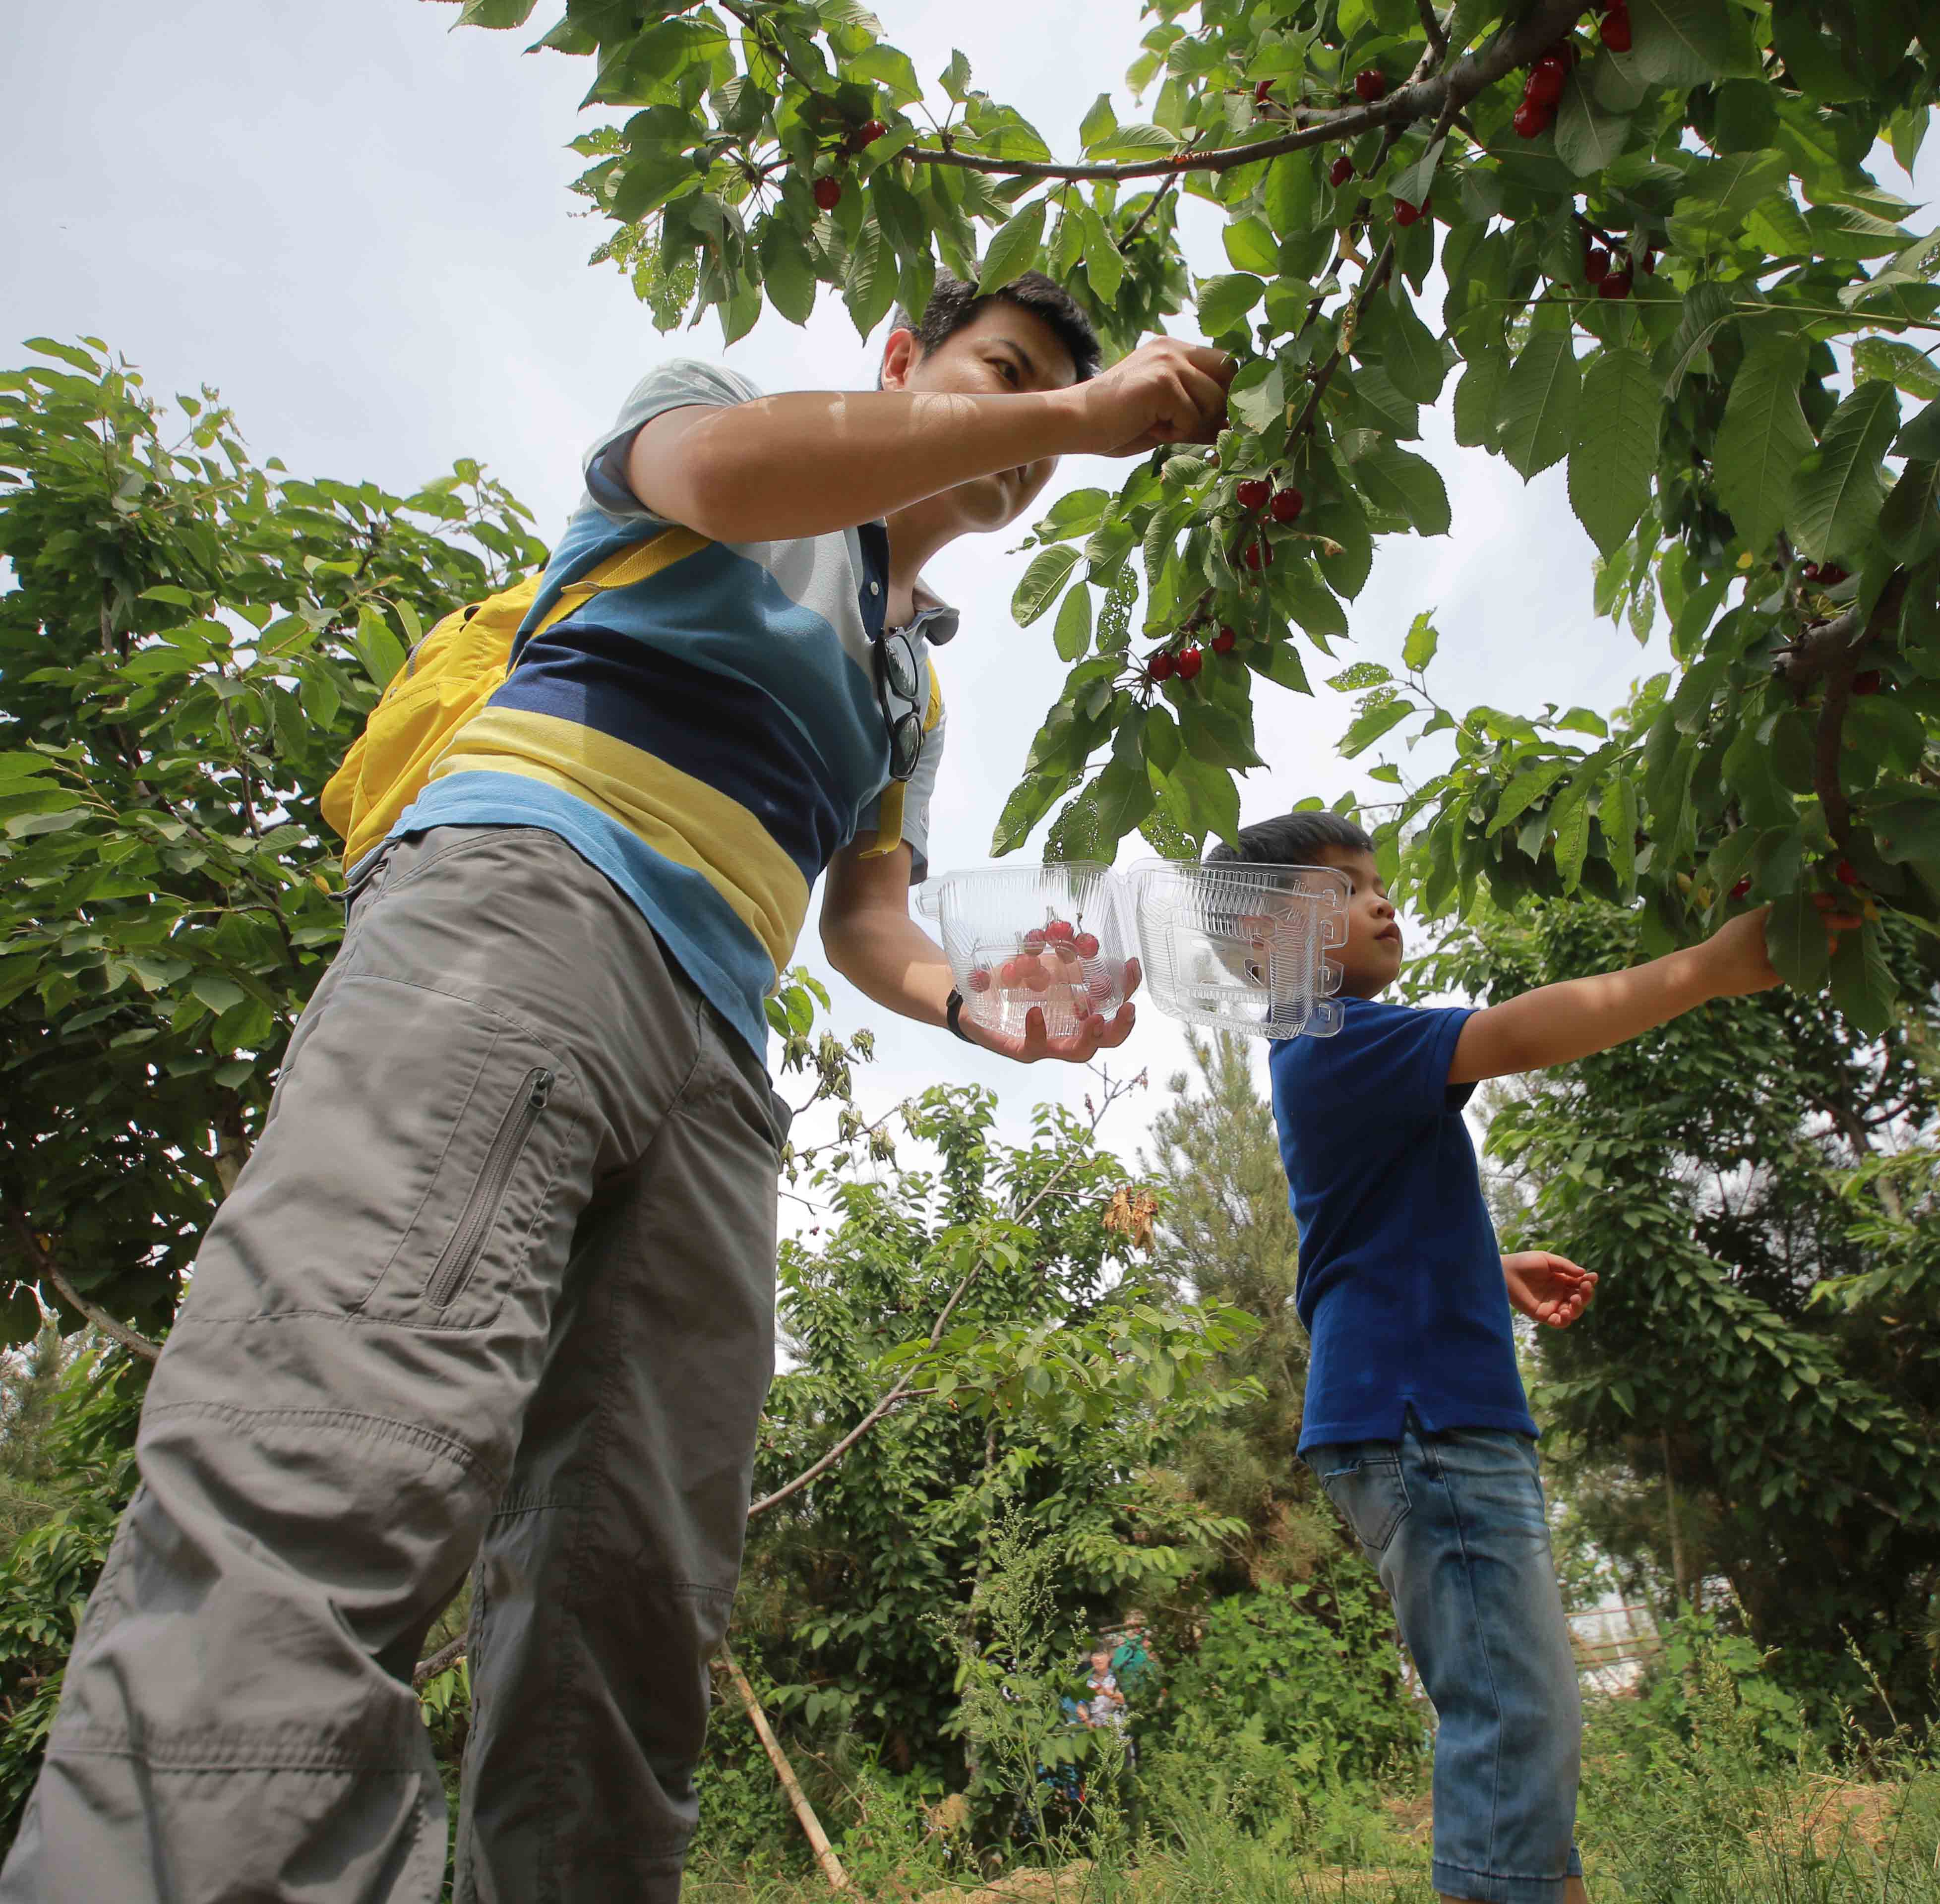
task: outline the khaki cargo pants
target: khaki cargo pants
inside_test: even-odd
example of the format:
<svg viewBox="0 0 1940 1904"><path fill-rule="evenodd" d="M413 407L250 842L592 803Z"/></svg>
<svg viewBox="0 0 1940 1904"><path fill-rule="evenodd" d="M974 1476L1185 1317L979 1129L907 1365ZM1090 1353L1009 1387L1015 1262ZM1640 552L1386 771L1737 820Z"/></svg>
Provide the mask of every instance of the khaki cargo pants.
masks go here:
<svg viewBox="0 0 1940 1904"><path fill-rule="evenodd" d="M427 1628L477 1562L470 1653L476 1710L463 1769L456 1896L461 1904L665 1904L678 1896L708 1704L707 1656L724 1631L740 1564L757 1421L772 1372L776 1152L785 1120L753 1055L668 960L635 909L557 836L535 829L445 827L391 846L353 903L343 947L299 1026L264 1134L201 1247L190 1293L153 1377L139 1433L142 1479L81 1625L44 1768L0 1883L3 1904L435 1904L446 1859L447 1805L410 1681Z"/></svg>

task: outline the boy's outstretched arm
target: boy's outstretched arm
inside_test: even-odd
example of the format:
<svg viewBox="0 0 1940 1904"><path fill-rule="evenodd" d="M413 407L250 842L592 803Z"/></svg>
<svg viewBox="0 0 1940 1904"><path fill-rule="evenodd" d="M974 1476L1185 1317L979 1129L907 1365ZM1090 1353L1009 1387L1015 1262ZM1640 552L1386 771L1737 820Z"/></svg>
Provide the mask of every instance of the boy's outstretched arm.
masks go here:
<svg viewBox="0 0 1940 1904"><path fill-rule="evenodd" d="M1448 1074L1450 1084L1465 1083L1550 1068L1609 1049L1715 998L1740 995L1768 989L1780 982L1765 947L1766 909L1762 908L1729 921L1710 940L1640 966L1552 984L1473 1014L1462 1029Z"/></svg>

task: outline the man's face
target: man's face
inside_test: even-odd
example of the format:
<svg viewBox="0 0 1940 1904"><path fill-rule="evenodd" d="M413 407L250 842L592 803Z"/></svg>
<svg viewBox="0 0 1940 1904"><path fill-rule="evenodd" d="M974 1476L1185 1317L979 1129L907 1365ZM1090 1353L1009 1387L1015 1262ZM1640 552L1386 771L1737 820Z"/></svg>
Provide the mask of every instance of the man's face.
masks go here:
<svg viewBox="0 0 1940 1904"><path fill-rule="evenodd" d="M1076 367L1066 346L1045 320L999 299L933 352L922 353L908 331L894 332L885 351L883 388L983 396L1042 391L1069 387L1077 380ZM1057 465L1057 458L1048 458L972 480L945 493L957 513L959 533L1000 529L1023 514L1042 492Z"/></svg>
<svg viewBox="0 0 1940 1904"><path fill-rule="evenodd" d="M1403 954L1402 934L1371 854L1328 848L1322 854L1322 862L1346 874L1350 885L1347 940L1331 954L1343 968L1342 990L1353 996L1372 998L1392 983L1400 970Z"/></svg>

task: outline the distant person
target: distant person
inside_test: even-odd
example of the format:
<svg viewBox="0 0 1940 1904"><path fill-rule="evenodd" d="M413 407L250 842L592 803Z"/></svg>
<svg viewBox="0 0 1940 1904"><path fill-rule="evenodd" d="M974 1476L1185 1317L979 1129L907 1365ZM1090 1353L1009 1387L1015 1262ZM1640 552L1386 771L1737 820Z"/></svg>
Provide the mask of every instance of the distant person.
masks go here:
<svg viewBox="0 0 1940 1904"><path fill-rule="evenodd" d="M1094 1729L1113 1731L1124 1738L1128 1759L1132 1754L1128 1704L1111 1667L1112 1650L1109 1644L1101 1640L1093 1648L1087 1685L1090 1696L1087 1708L1089 1723Z"/></svg>
<svg viewBox="0 0 1940 1904"><path fill-rule="evenodd" d="M1127 1612L1119 1638L1111 1655L1110 1668L1121 1689L1133 1701L1141 1701L1157 1693L1159 1677L1157 1662L1149 1647L1145 1615L1135 1608Z"/></svg>
<svg viewBox="0 0 1940 1904"><path fill-rule="evenodd" d="M78 1633L38 1784L0 1880L0 1904L433 1903L446 1867L447 1800L411 1683L425 1634L477 1561L468 1653L474 1697L457 1829L459 1904L672 1904L695 1822L709 1672L737 1586L759 1415L773 1370L777 1170L787 1119L767 1077L764 998L792 958L818 879L827 958L877 1005L1015 1059L1085 1062L1129 1034L1132 1007L1054 1039L1036 1010L1016 1036L965 1022L944 952L909 916L908 888L923 873L943 729L932 655L959 627L922 572L946 545L1014 523L1069 452L1130 457L1218 436L1235 363L1222 352L1161 337L1101 373L1093 328L1064 290L1030 273L990 296L942 279L922 314L891 324L876 388L765 395L721 366L675 360L650 370L584 457L586 488L522 623L503 684L437 754L422 791L349 870L346 937L294 1035L263 1135L209 1231L148 1393L137 1449L142 1477Z"/></svg>
<svg viewBox="0 0 1940 1904"><path fill-rule="evenodd" d="M1251 826L1208 857L1219 864L1326 864L1346 874L1351 890L1347 942L1338 949L1344 1022L1335 1036L1281 1040L1270 1050L1274 1110L1301 1240L1296 1306L1312 1337L1301 1449L1392 1596L1401 1632L1436 1709L1433 1884L1444 1898L1494 1904L1581 1904L1585 1895L1574 1839L1581 1725L1578 1676L1552 1561L1532 1420L1518 1371L1510 1307L1558 1327L1574 1321L1594 1293L1595 1275L1544 1251L1499 1255L1462 1112L1478 1082L1558 1065L1606 1049L1712 1000L1774 986L1762 910L1735 917L1705 943L1630 969L1549 986L1488 1009L1417 1010L1380 1001L1401 972L1404 942L1366 833L1339 815L1308 811Z"/></svg>

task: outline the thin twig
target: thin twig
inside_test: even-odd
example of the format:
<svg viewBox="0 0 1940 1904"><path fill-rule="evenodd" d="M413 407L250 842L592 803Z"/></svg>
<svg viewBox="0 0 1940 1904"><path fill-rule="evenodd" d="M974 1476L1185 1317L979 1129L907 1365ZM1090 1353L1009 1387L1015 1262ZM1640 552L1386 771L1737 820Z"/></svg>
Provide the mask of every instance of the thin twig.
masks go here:
<svg viewBox="0 0 1940 1904"><path fill-rule="evenodd" d="M8 1210L9 1221L39 1275L50 1283L64 1300L105 1335L132 1353L152 1363L159 1357L161 1345L120 1321L79 1294L63 1273L52 1254L43 1244L23 1214L17 1209Z"/></svg>
<svg viewBox="0 0 1940 1904"><path fill-rule="evenodd" d="M1417 8L1424 30L1439 59L1446 59L1448 51L1448 41L1441 23L1438 19L1431 0L1417 0Z"/></svg>

